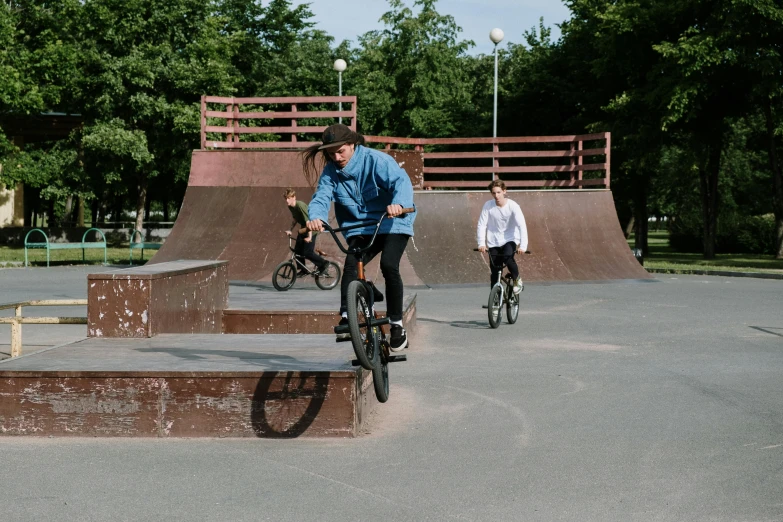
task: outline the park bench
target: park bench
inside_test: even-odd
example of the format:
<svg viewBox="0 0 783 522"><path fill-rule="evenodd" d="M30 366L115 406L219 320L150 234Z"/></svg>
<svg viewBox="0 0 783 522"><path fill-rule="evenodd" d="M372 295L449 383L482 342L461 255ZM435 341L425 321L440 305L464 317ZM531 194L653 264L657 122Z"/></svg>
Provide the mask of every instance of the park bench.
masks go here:
<svg viewBox="0 0 783 522"><path fill-rule="evenodd" d="M104 251L104 265L107 265L106 244L106 240L102 231L96 228L90 228L84 234L81 242L61 242L54 243L50 242L47 235L42 229L34 228L27 233L24 240L25 258L25 267L28 267L28 249L46 249L47 257L47 267L49 267L50 261L50 250L81 249L83 254L83 261L86 261L85 252L86 249L93 249L102 248ZM28 237L35 232L40 233L44 238L44 242L31 242ZM97 241L86 241L87 235L94 230L101 239Z"/></svg>
<svg viewBox="0 0 783 522"><path fill-rule="evenodd" d="M131 266L133 261L133 249L141 249L141 260L143 260L144 250L160 250L162 243L150 242L144 242L144 236L142 232L136 229L134 229L131 234L130 241L130 252L129 259ZM141 240L140 242L134 242L134 238L138 234Z"/></svg>

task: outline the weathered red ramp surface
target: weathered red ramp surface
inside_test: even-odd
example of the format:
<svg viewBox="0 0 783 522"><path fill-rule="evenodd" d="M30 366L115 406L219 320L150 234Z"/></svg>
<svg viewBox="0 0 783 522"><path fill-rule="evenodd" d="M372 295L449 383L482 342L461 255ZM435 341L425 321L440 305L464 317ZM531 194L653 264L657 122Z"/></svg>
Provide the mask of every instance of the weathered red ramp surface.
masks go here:
<svg viewBox="0 0 783 522"><path fill-rule="evenodd" d="M214 259L229 260L229 279L252 281L270 280L274 268L289 256L285 231L291 227L291 216L281 195L286 187L295 187L299 199L308 202L312 194L302 172L300 154L294 151L229 150L225 151L194 151L189 184L180 214L168 239L153 258L152 263L182 259ZM517 256L525 281L588 281L651 278L633 256L621 231L611 193L607 190L543 190L510 192L510 197L519 203L526 217L532 255ZM475 227L483 204L491 198L487 191L417 191L415 197L418 213L415 224L415 239L408 247L400 268L406 285L423 285L479 283L488 281L488 264L485 257L475 251ZM317 246L341 262L343 257L328 234L319 237ZM415 181L419 175L422 163L410 155L398 159ZM376 259L367 269L369 278L383 282Z"/></svg>
<svg viewBox="0 0 783 522"><path fill-rule="evenodd" d="M527 223L530 255L516 256L524 280L531 281L583 281L651 278L635 259L621 231L610 190L544 190L510 192L509 197L520 204ZM422 191L416 193L416 203L419 213L415 224L416 248L408 248L407 253L417 276L428 285L437 284L488 282L488 263L486 257L472 250L476 245L475 230L483 204L491 198L488 192Z"/></svg>

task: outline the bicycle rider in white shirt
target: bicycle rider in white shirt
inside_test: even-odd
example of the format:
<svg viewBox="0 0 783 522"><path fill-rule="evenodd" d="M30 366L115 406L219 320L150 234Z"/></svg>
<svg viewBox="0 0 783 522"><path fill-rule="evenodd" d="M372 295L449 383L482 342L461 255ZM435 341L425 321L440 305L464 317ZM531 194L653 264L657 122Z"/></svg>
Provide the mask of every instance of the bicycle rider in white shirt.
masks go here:
<svg viewBox="0 0 783 522"><path fill-rule="evenodd" d="M486 202L482 209L478 222L477 231L478 250L483 253L489 251L489 255L491 274L491 287L497 283L499 271L506 265L514 281L514 292L518 293L524 288L514 256L515 252L522 254L527 250L528 244L527 228L524 216L519 205L514 201L507 198L507 191L505 183L499 179L489 183L489 189L494 199Z"/></svg>

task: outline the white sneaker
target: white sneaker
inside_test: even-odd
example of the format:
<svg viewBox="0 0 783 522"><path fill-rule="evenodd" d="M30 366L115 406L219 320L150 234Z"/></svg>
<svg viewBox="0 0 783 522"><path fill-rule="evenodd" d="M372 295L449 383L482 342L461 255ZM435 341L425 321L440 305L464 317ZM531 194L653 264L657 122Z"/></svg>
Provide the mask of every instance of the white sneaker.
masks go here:
<svg viewBox="0 0 783 522"><path fill-rule="evenodd" d="M519 294L520 292L524 290L524 285L522 280L519 276L515 281L513 289L514 294Z"/></svg>

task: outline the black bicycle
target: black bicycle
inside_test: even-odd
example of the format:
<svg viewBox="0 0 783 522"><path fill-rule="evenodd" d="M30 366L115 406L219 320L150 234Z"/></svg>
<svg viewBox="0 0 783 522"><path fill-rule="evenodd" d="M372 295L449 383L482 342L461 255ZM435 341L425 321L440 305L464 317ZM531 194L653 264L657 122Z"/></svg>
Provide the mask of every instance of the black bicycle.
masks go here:
<svg viewBox="0 0 783 522"><path fill-rule="evenodd" d="M293 244L294 239L289 235L289 248L291 252L291 258L279 264L274 270L272 280L273 286L279 291L285 291L291 288L299 277L308 276L313 276L318 287L324 290L328 290L333 288L339 283L341 276L341 270L338 264L330 261L328 261L325 269L321 271L307 267L304 261L298 260ZM319 250L318 252L323 258L327 254ZM302 273L297 273L301 270Z"/></svg>
<svg viewBox="0 0 783 522"><path fill-rule="evenodd" d="M385 212L379 220L364 222L335 229L323 222L324 229L331 234L341 251L348 255L354 255L357 259L357 279L349 284L347 291L347 305L348 325L334 327L336 334L350 333L352 345L357 358L353 365L361 365L364 369L372 371L375 394L379 402L383 403L387 401L389 396L389 380L388 363L408 360L406 354L391 355L389 341L382 332L381 326L389 324L389 317L377 317L374 308L376 290L371 281L366 280L364 268L364 256L373 245L383 220L389 217ZM336 233L375 225L375 230L367 246L350 248L341 242ZM403 214L415 212L415 208L402 208ZM303 234L307 229L302 229Z"/></svg>
<svg viewBox="0 0 783 522"><path fill-rule="evenodd" d="M489 295L487 307L489 324L494 329L499 327L502 317L502 310L505 305L506 317L509 324L513 324L518 320L520 299L519 294L514 292L514 284L515 282L510 273L503 274L503 266L498 272L498 280L492 288ZM473 251L480 251L476 247ZM526 251L525 254L530 254L530 251Z"/></svg>

